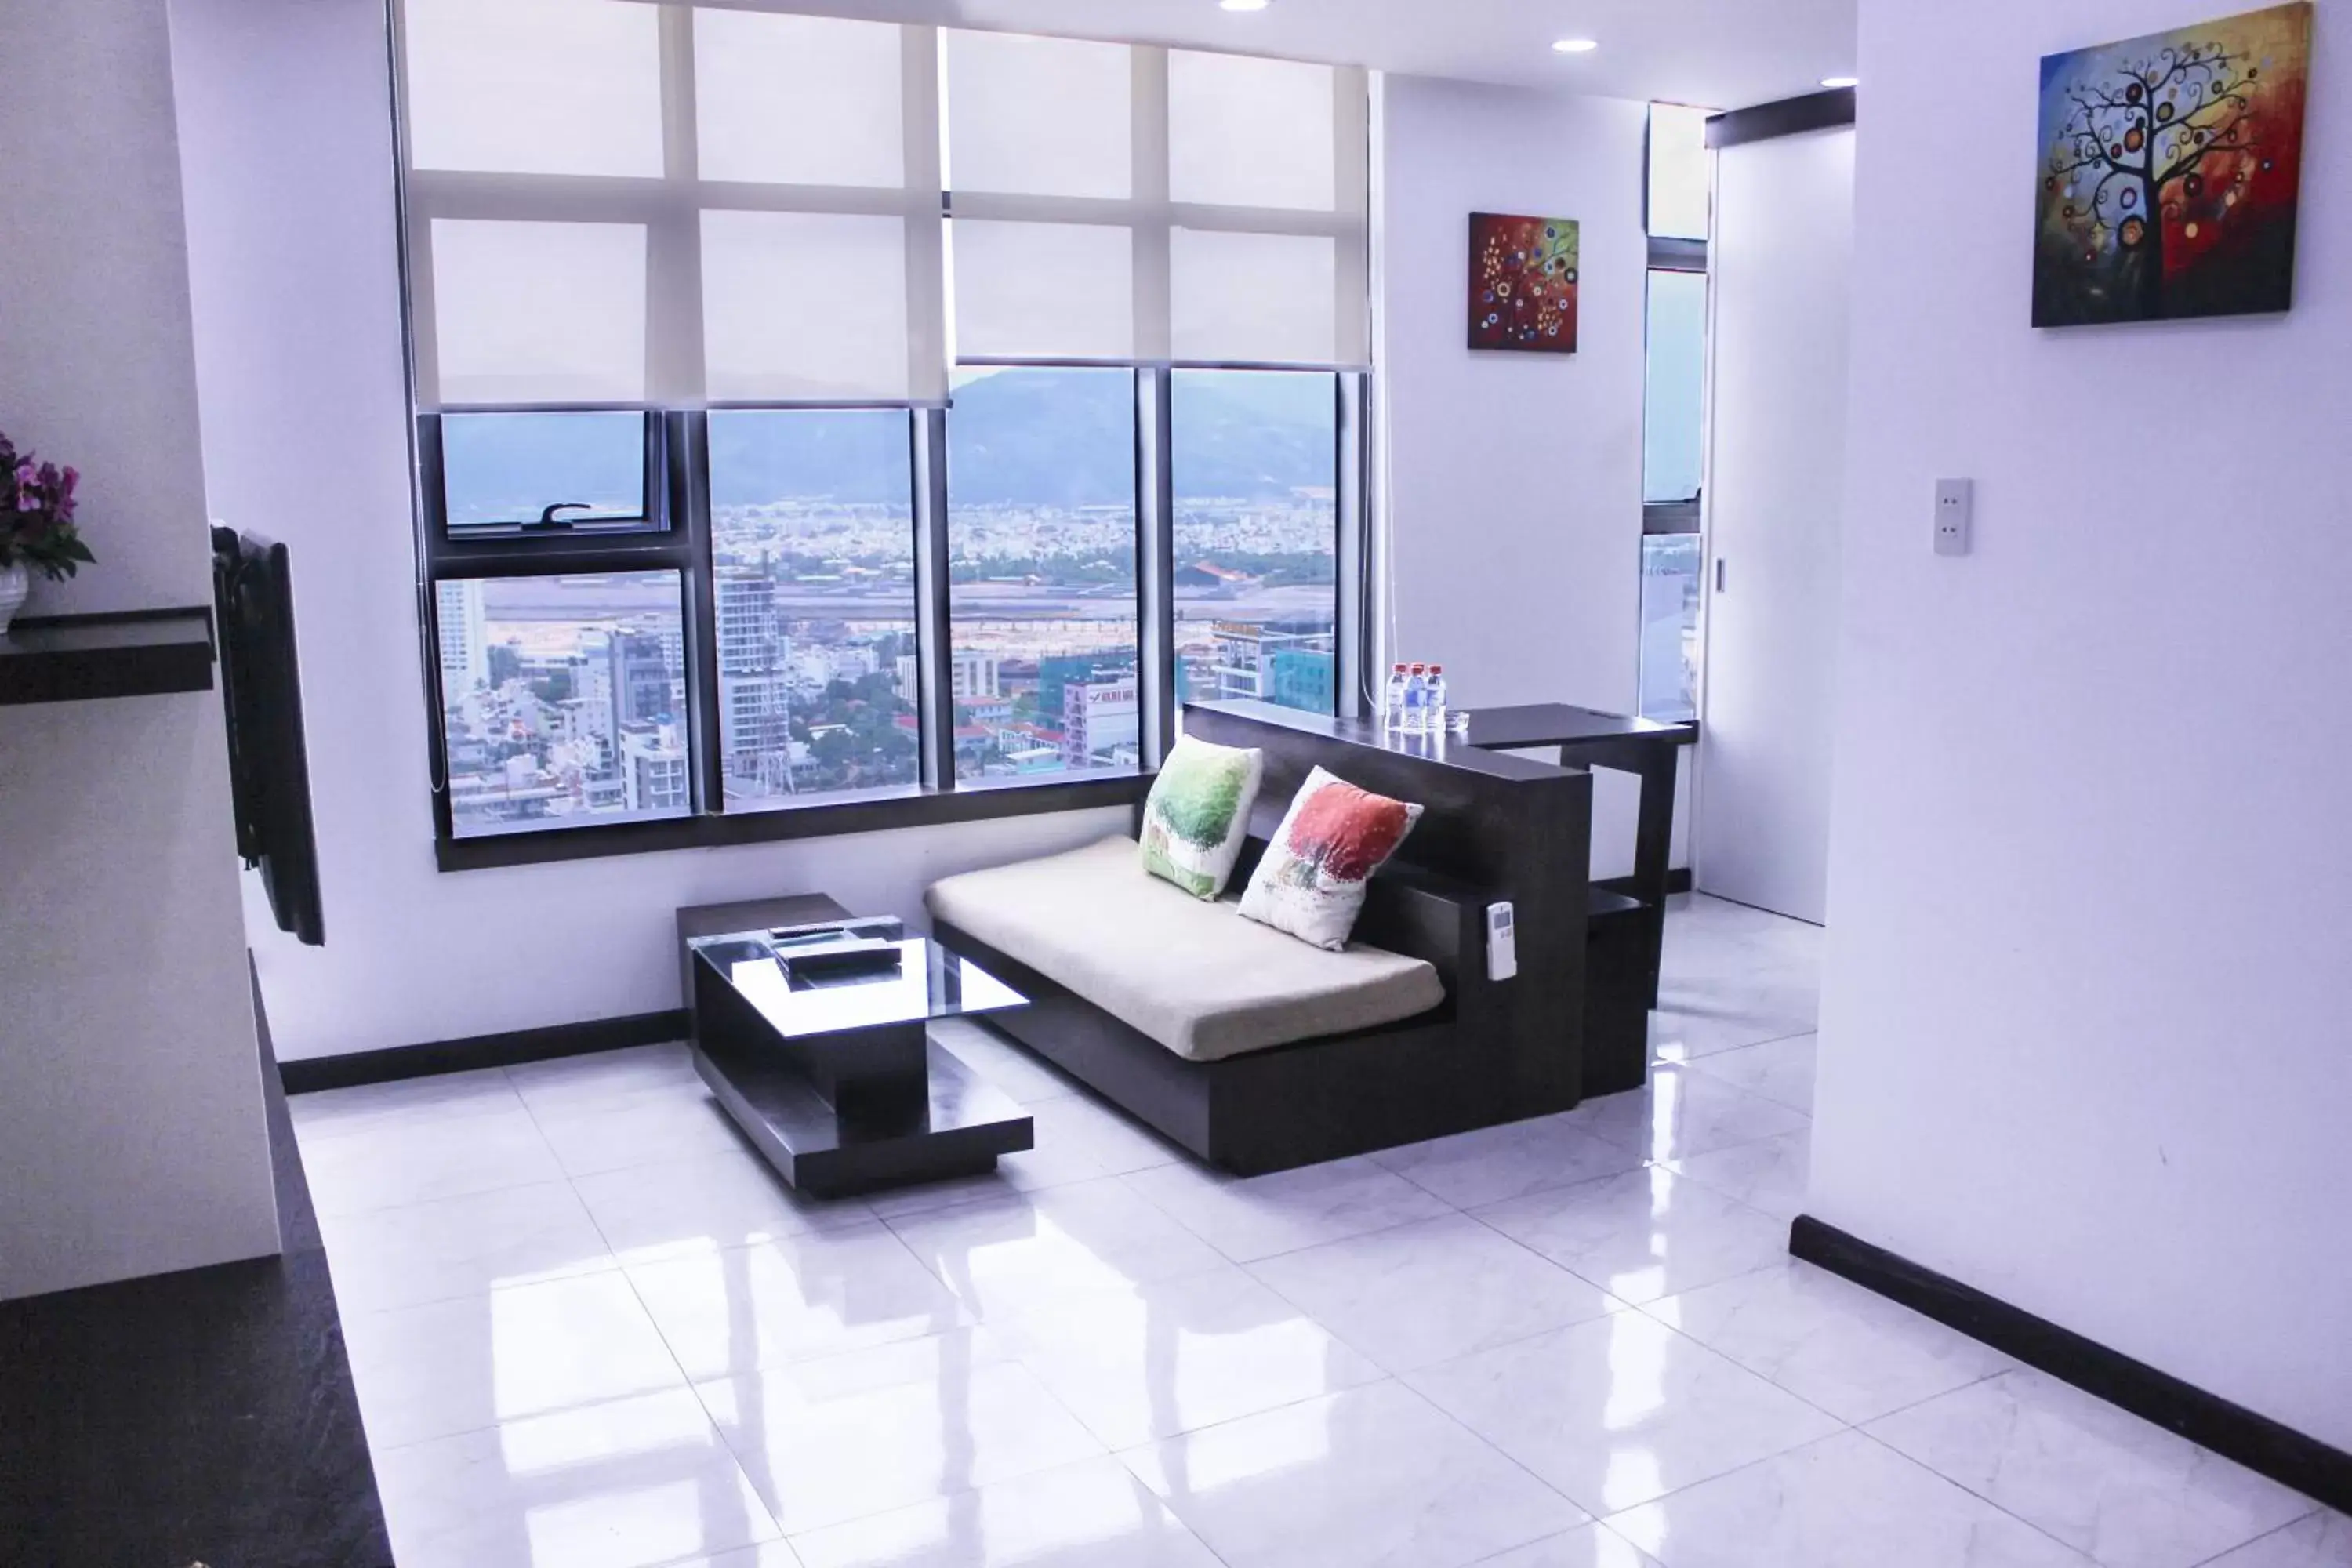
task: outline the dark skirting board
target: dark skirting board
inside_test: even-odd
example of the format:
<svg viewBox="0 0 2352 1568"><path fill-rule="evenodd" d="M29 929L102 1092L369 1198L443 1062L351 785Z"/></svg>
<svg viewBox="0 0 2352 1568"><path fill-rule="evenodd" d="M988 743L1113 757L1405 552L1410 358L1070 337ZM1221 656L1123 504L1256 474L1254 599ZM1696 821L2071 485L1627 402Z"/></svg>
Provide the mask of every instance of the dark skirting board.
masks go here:
<svg viewBox="0 0 2352 1568"><path fill-rule="evenodd" d="M284 1255L0 1303L0 1568L213 1564L216 1568L389 1568L393 1562L324 1252L282 1093L269 1071L262 1072ZM261 1049L266 1068L270 1050L263 1020Z"/></svg>
<svg viewBox="0 0 2352 1568"><path fill-rule="evenodd" d="M688 1016L684 1008L328 1057L297 1059L275 1064L286 1093L298 1094L537 1061L684 1040L689 1033Z"/></svg>
<svg viewBox="0 0 2352 1568"><path fill-rule="evenodd" d="M1669 896L1689 894L1695 891L1692 869L1686 866L1669 869L1665 882L1665 890ZM1629 875L1597 879L1591 884L1595 889L1624 896L1638 897L1639 891L1636 879Z"/></svg>
<svg viewBox="0 0 2352 1568"><path fill-rule="evenodd" d="M1806 1215L1791 1225L1790 1252L2016 1358L2339 1510L2352 1511L2352 1455Z"/></svg>

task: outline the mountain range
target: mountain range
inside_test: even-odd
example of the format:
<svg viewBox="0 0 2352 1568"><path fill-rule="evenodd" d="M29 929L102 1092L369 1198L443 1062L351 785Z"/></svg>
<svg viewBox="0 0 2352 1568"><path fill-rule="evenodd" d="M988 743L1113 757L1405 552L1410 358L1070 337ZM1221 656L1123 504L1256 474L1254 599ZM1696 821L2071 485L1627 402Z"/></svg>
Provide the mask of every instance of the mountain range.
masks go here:
<svg viewBox="0 0 2352 1568"><path fill-rule="evenodd" d="M1133 380L1123 369L1025 369L981 373L955 388L948 417L950 503L1098 506L1131 501L1134 490ZM1180 371L1171 411L1176 487L1185 496L1265 500L1333 484L1334 384L1328 374ZM634 415L500 414L449 416L444 420L445 466L453 521L492 521L536 515L550 500L582 501L625 514L635 510L641 465ZM908 431L905 416L890 412L790 413L716 410L709 417L712 500L720 509L798 499L874 504L906 499Z"/></svg>

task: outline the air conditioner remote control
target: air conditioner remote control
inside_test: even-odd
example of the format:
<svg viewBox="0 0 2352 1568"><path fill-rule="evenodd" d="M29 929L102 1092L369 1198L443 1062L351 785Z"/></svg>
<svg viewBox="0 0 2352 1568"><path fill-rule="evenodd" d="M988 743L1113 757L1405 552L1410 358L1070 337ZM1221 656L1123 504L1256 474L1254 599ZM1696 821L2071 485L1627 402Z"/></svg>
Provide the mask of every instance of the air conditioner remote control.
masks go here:
<svg viewBox="0 0 2352 1568"><path fill-rule="evenodd" d="M1486 913L1487 968L1489 981L1499 982L1513 978L1517 972L1514 907L1510 901L1499 901L1487 906Z"/></svg>

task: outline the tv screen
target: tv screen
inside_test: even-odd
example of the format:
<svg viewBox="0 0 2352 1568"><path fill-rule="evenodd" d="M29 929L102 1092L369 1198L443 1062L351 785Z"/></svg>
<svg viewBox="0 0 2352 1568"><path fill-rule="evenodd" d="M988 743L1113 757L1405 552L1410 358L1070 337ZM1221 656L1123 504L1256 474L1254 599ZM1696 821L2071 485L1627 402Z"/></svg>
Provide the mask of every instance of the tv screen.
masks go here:
<svg viewBox="0 0 2352 1568"><path fill-rule="evenodd" d="M212 530L215 601L238 848L248 868L258 869L278 926L308 945L323 945L324 936L304 737L290 572L285 545L223 527Z"/></svg>

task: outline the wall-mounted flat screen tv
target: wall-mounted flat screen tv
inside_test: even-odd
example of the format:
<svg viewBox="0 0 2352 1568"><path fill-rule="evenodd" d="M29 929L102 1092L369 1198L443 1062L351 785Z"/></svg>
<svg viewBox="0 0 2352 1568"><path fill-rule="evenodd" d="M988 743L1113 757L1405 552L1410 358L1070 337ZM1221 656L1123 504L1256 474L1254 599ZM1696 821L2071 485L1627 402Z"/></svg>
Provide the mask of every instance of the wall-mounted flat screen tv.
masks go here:
<svg viewBox="0 0 2352 1568"><path fill-rule="evenodd" d="M278 926L309 945L324 945L323 923L307 763L289 554L285 545L221 526L212 530L216 613L239 854L260 876Z"/></svg>

